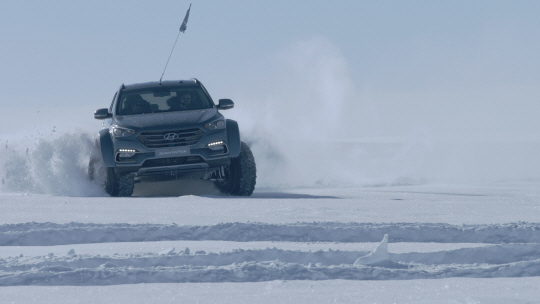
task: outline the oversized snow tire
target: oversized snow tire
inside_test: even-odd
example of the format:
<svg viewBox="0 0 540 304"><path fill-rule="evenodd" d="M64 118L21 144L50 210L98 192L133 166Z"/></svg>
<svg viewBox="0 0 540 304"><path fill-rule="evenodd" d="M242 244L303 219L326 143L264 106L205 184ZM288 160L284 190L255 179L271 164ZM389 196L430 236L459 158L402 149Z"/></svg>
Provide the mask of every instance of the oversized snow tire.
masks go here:
<svg viewBox="0 0 540 304"><path fill-rule="evenodd" d="M108 166L107 171L105 185L105 190L109 195L113 196L128 197L133 194L134 186L134 180L133 176L123 175L118 176L114 171L114 168Z"/></svg>
<svg viewBox="0 0 540 304"><path fill-rule="evenodd" d="M251 196L254 190L256 182L256 164L252 153L249 147L243 142L241 142L241 147L239 156L231 159L231 164L225 168L225 180L216 182L216 186L225 194L239 196Z"/></svg>
<svg viewBox="0 0 540 304"><path fill-rule="evenodd" d="M107 170L101 156L101 152L97 146L91 151L88 167L88 176L89 180L94 182L96 184L105 185L105 182Z"/></svg>
<svg viewBox="0 0 540 304"><path fill-rule="evenodd" d="M88 176L90 180L90 181L99 180L99 177L104 175L104 167L101 161L96 158L92 157L89 161L88 170Z"/></svg>
<svg viewBox="0 0 540 304"><path fill-rule="evenodd" d="M134 186L135 182L133 177L131 176L124 175L118 177L118 196L124 197L128 197L132 195L134 190Z"/></svg>
<svg viewBox="0 0 540 304"><path fill-rule="evenodd" d="M88 178L92 181L94 180L96 172L96 160L92 158L89 160L88 171Z"/></svg>

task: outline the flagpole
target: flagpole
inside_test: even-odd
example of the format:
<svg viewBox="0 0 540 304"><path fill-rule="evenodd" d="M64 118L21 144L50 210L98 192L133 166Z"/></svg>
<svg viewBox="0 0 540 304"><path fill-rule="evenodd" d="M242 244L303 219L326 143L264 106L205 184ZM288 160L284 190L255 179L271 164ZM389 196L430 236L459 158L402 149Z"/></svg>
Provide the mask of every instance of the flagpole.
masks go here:
<svg viewBox="0 0 540 304"><path fill-rule="evenodd" d="M159 82L160 85L166 69L175 47L179 37L180 33L184 33L187 27L187 23L189 18L189 15L191 7L191 2L190 5L187 11L184 19L179 29L179 31L176 39L170 54L166 63L165 67L161 76Z"/></svg>
<svg viewBox="0 0 540 304"><path fill-rule="evenodd" d="M176 44L180 34L180 31L179 31L176 39L170 54L165 66L165 67L159 81L159 84L161 84L162 79L165 72L167 66L171 57Z"/></svg>

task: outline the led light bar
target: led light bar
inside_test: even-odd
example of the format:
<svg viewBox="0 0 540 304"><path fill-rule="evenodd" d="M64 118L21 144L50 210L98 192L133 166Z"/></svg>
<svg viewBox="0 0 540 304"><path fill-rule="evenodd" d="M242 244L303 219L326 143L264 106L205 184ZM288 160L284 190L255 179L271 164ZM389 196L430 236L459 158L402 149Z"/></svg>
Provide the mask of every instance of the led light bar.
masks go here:
<svg viewBox="0 0 540 304"><path fill-rule="evenodd" d="M222 141L216 141L218 142L213 142L206 145L209 147L220 145L222 145L225 143Z"/></svg>
<svg viewBox="0 0 540 304"><path fill-rule="evenodd" d="M134 156L137 152L137 150L131 149L118 149L117 153L120 158L129 158Z"/></svg>

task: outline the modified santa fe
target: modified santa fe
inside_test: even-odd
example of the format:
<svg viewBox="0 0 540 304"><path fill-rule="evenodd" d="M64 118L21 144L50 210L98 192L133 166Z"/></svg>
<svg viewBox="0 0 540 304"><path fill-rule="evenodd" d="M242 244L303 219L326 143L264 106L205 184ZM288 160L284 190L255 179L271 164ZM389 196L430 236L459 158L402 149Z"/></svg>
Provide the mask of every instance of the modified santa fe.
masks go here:
<svg viewBox="0 0 540 304"><path fill-rule="evenodd" d="M256 165L250 148L240 140L239 128L236 121L224 118L220 111L233 108L234 104L231 99L220 99L216 105L201 82L196 79L189 80L153 82L126 85L122 85L116 93L109 108L98 109L94 114L95 119L104 120L103 127L97 136L95 143L96 148L90 159L88 171L90 179L101 181L107 193L113 196L131 196L136 182L150 182L171 179L198 178L213 181L222 192L230 195L249 196L253 193L256 182Z"/></svg>

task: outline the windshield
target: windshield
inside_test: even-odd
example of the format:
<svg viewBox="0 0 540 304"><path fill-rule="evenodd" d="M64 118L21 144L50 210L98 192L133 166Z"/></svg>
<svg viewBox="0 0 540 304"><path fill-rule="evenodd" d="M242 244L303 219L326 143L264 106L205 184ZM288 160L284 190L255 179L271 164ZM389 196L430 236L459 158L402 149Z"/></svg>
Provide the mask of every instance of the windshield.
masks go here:
<svg viewBox="0 0 540 304"><path fill-rule="evenodd" d="M121 96L116 110L117 115L132 115L150 113L169 112L176 111L197 110L211 108L214 106L200 87L188 87L184 86L177 88L161 88L145 89L123 92Z"/></svg>

